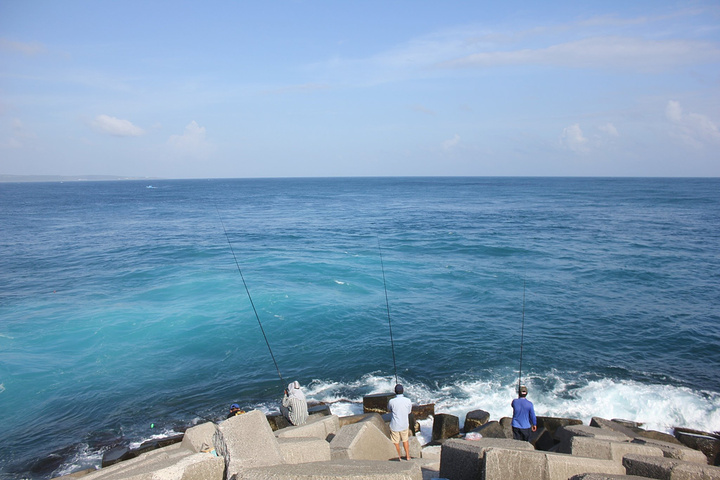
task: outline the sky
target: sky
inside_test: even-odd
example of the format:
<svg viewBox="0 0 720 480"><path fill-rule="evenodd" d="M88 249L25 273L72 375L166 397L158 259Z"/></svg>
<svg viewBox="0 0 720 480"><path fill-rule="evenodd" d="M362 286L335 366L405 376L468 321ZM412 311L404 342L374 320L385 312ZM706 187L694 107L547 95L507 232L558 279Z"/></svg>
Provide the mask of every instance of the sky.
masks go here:
<svg viewBox="0 0 720 480"><path fill-rule="evenodd" d="M107 175L173 178L322 177L367 176L720 176L720 1L610 0L534 1L270 1L0 0L0 175Z"/></svg>

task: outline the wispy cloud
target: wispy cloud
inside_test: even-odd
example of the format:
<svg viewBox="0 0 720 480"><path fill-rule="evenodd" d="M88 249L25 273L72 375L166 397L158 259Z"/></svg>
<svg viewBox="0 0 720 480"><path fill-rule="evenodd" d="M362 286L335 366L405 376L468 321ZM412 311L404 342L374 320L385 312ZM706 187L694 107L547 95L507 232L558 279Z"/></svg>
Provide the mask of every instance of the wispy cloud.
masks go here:
<svg viewBox="0 0 720 480"><path fill-rule="evenodd" d="M15 41L4 38L0 38L0 50L23 54L24 55L34 55L46 52L44 45L37 43L28 43Z"/></svg>
<svg viewBox="0 0 720 480"><path fill-rule="evenodd" d="M438 64L442 68L485 68L512 65L541 65L580 68L613 69L630 69L636 71L656 71L665 70L684 65L711 63L720 61L720 47L715 43L690 40L648 40L639 38L610 36L589 38L554 45L544 48L481 52Z"/></svg>
<svg viewBox="0 0 720 480"><path fill-rule="evenodd" d="M125 137L130 136L141 136L146 132L141 128L136 126L128 120L120 119L103 114L96 116L92 124L97 130L115 136Z"/></svg>
<svg viewBox="0 0 720 480"><path fill-rule="evenodd" d="M582 130L578 124L574 124L564 128L561 137L561 143L564 147L577 153L585 153L589 152L588 140L584 135Z"/></svg>

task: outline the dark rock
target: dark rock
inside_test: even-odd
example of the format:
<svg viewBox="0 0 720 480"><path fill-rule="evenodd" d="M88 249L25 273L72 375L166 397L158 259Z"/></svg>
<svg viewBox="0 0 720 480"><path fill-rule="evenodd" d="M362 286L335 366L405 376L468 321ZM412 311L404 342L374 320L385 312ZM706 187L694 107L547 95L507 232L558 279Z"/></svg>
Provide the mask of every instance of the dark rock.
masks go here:
<svg viewBox="0 0 720 480"><path fill-rule="evenodd" d="M412 405L412 412L417 420L421 420L426 419L430 416L435 416L435 404L424 404L422 405Z"/></svg>
<svg viewBox="0 0 720 480"><path fill-rule="evenodd" d="M388 405L389 400L395 397L395 393L381 393L377 394L367 395L363 397L363 409L364 413L378 413L383 414L389 412Z"/></svg>
<svg viewBox="0 0 720 480"><path fill-rule="evenodd" d="M577 425L582 425L582 421L578 419L573 419L553 417L545 417L537 416L537 423L538 429L543 428L547 429L554 438L557 429L564 426Z"/></svg>
<svg viewBox="0 0 720 480"><path fill-rule="evenodd" d="M531 434L530 439L530 443L534 446L536 450L549 451L556 445L552 435L546 428L539 428Z"/></svg>
<svg viewBox="0 0 720 480"><path fill-rule="evenodd" d="M473 432L480 433L483 437L492 438L513 438L506 436L505 430L501 424L497 421L491 421L470 431Z"/></svg>
<svg viewBox="0 0 720 480"><path fill-rule="evenodd" d="M280 413L272 413L274 414L265 415L271 428L274 431L291 426L290 422Z"/></svg>
<svg viewBox="0 0 720 480"><path fill-rule="evenodd" d="M635 432L635 437L646 438L650 439L663 441L671 443L678 445L682 445L675 437L667 433L649 430L645 430L640 428L631 428L632 431Z"/></svg>
<svg viewBox="0 0 720 480"><path fill-rule="evenodd" d="M506 438L512 439L514 436L512 430L512 418L508 417L502 417L499 422L502 427Z"/></svg>
<svg viewBox="0 0 720 480"><path fill-rule="evenodd" d="M439 441L454 437L460 434L459 425L459 417L449 414L436 414L434 417L432 433L432 441Z"/></svg>
<svg viewBox="0 0 720 480"><path fill-rule="evenodd" d="M609 420L598 417L592 417L590 424L590 426L599 428L604 429L612 430L623 434L631 438L635 438L637 435L633 429L625 425L612 420Z"/></svg>
<svg viewBox="0 0 720 480"><path fill-rule="evenodd" d="M720 439L710 433L687 429L675 428L674 433L675 437L683 444L690 448L701 451L708 459L710 465L718 466L720 461Z"/></svg>
<svg viewBox="0 0 720 480"><path fill-rule="evenodd" d="M332 415L329 405L322 403L313 405L312 406L308 405L308 415L317 415L328 416Z"/></svg>
<svg viewBox="0 0 720 480"><path fill-rule="evenodd" d="M631 428L640 428L644 425L643 424L642 422L639 422L621 419L611 419L612 422L618 423L626 427Z"/></svg>
<svg viewBox="0 0 720 480"><path fill-rule="evenodd" d="M489 420L490 416L490 413L480 409L471 411L466 414L464 426L464 431L468 432L482 425L486 424Z"/></svg>
<svg viewBox="0 0 720 480"><path fill-rule="evenodd" d="M104 453L101 464L102 468L104 468L117 463L121 461L127 460L136 456L134 454L128 447L118 446L111 449Z"/></svg>

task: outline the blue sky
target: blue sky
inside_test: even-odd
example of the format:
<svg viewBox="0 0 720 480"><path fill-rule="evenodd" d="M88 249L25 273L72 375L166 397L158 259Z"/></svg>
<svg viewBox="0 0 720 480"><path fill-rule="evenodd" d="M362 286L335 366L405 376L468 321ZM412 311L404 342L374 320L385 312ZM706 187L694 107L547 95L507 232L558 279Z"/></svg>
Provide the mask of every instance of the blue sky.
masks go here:
<svg viewBox="0 0 720 480"><path fill-rule="evenodd" d="M716 1L569 1L565 2L297 1L241 2L0 0L0 174L157 176L167 178L441 175L664 176L720 176L720 4Z"/></svg>

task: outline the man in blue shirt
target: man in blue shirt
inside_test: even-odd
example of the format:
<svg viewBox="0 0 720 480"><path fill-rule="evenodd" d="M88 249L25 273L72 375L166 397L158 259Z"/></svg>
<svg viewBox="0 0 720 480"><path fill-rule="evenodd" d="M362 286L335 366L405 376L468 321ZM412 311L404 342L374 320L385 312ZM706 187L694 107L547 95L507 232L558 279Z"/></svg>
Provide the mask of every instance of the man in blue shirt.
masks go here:
<svg viewBox="0 0 720 480"><path fill-rule="evenodd" d="M512 427L514 439L519 440L529 441L532 432L537 431L537 422L533 404L525 398L528 392L526 386L522 385L518 389L519 394L519 398L513 400L511 404L513 411Z"/></svg>
<svg viewBox="0 0 720 480"><path fill-rule="evenodd" d="M409 449L409 415L412 410L412 402L402 394L404 390L402 385L398 384L395 387L396 396L388 402L388 408L391 414L390 428L391 432L391 439L397 450L398 456L398 460L401 460L401 454L400 443L402 440L406 455L406 460L411 460Z"/></svg>

